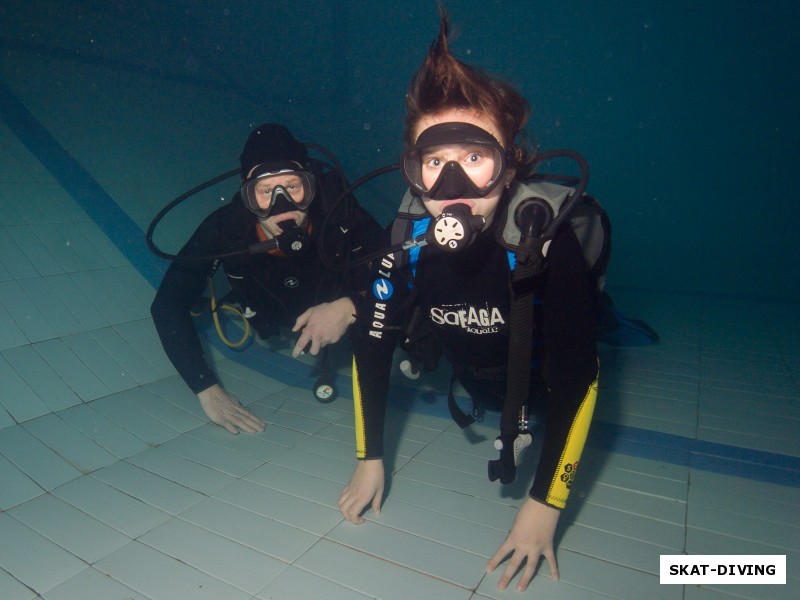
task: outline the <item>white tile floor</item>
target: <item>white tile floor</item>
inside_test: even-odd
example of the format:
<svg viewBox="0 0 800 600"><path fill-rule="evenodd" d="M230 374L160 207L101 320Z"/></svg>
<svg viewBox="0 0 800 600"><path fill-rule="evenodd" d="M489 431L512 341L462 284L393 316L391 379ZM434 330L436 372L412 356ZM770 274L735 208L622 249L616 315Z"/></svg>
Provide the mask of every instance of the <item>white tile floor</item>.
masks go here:
<svg viewBox="0 0 800 600"><path fill-rule="evenodd" d="M311 399L309 367L257 345L237 356L214 350L223 383L269 424L264 434L234 436L206 423L194 397L176 376L160 348L147 310L154 288L124 253L142 240L110 239L67 185L54 178L45 159L26 147L5 108L0 123L0 597L4 600L213 599L465 599L523 597L496 589L499 573L485 575L482 568L506 534L531 478L529 469L506 491L485 479L485 461L494 455L491 426L460 432L430 397L399 386L388 432L393 474L382 514L360 528L341 521L335 501L353 466L353 418L346 369L339 375L340 398L325 406ZM660 346L603 350L602 389L585 463L558 533L559 584L540 572L524 598L794 599L800 596L800 477L800 313L794 305L613 290L617 305L655 325L663 337ZM139 105L92 112L91 130L100 140L75 134L91 92L77 88L53 111L42 92L47 82L89 81L109 99L118 75L96 66L64 64L12 50L9 62L41 75L22 79L18 68L0 79L6 100L10 93L142 229L162 201L197 183L197 172L180 163L176 181L162 165L164 157L145 156L129 139L103 154L112 141L102 136L120 119L144 140L166 122L179 129L182 121ZM658 580L659 554L786 554L790 575L786 586L661 586ZM174 99L173 108L207 102L201 114L213 114L212 104L177 83L147 81L149 93ZM164 240L183 238L192 220L167 225ZM268 120L251 107L239 107L256 121ZM209 148L210 164L227 164ZM127 93L136 88L136 74L126 84Z"/></svg>

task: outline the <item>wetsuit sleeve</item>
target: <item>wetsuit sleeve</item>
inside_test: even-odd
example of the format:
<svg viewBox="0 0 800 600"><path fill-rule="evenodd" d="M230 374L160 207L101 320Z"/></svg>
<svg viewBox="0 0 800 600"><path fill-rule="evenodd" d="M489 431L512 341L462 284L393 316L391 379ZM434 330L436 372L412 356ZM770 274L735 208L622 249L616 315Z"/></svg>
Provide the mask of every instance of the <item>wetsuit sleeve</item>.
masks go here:
<svg viewBox="0 0 800 600"><path fill-rule="evenodd" d="M208 278L216 268L214 261L186 264L174 261L169 267L163 278L151 307L151 314L165 353L183 380L195 394L199 393L217 383L217 378L207 361L190 312L191 307L206 287ZM219 215L215 212L204 221L181 250L177 256L210 255L219 252L219 239L217 222Z"/></svg>
<svg viewBox="0 0 800 600"><path fill-rule="evenodd" d="M544 378L549 390L545 408L546 428L542 452L530 496L534 499L560 509L565 507L570 488L581 456L593 413L597 386L598 367L595 340L595 286L587 270L580 246L571 229L565 228L554 239L549 250L546 287L542 295L544 360Z"/></svg>
<svg viewBox="0 0 800 600"><path fill-rule="evenodd" d="M393 354L402 325L402 307L408 294L406 279L394 266L394 257L390 255L375 262L371 271L370 284L360 308L360 312L353 341L353 386L357 459L369 459L382 457L384 452L383 441L387 398Z"/></svg>

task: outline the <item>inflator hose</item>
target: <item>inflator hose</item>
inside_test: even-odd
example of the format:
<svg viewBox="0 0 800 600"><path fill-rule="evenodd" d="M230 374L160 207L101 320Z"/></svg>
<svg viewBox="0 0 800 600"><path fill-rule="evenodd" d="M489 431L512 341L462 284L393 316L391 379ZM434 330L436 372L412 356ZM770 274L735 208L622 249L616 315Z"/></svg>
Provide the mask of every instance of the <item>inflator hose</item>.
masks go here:
<svg viewBox="0 0 800 600"><path fill-rule="evenodd" d="M534 296L532 278L544 269L543 245L546 239L540 234L545 228L549 217L542 204L532 203L522 208L518 217L521 233L520 243L515 255L516 260L511 279L511 296L509 338L506 386L506 397L501 415L499 444L500 456L499 460L490 460L488 464L488 475L491 482L499 478L504 485L513 482L516 476L516 458L514 452L514 443L522 428L527 429L527 423L520 423L520 412L529 397L533 328L533 308Z"/></svg>

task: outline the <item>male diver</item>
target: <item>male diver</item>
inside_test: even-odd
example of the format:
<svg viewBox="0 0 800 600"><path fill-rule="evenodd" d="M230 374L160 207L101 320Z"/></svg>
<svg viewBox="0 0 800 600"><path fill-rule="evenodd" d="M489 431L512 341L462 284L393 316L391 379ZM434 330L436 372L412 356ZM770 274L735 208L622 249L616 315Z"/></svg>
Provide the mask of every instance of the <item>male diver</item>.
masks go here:
<svg viewBox="0 0 800 600"><path fill-rule="evenodd" d="M337 202L347 183L339 172L324 169L322 163L310 158L306 146L295 139L285 126L266 123L250 133L240 157L241 188L231 202L211 213L196 230L165 273L150 310L166 354L186 384L196 394L208 419L232 433L264 431L265 424L223 388L206 358L190 312L221 263L232 290L227 300L240 306L256 334L262 339L278 333L280 327L292 327L299 335L292 354L296 356L306 349L315 356L323 346L337 342L352 322L356 311L351 295L357 293L359 271L345 272L327 268L319 254L323 253L333 261L354 259L377 247L383 231L376 221L350 196L345 203ZM250 254L244 250L260 245L272 250Z"/></svg>

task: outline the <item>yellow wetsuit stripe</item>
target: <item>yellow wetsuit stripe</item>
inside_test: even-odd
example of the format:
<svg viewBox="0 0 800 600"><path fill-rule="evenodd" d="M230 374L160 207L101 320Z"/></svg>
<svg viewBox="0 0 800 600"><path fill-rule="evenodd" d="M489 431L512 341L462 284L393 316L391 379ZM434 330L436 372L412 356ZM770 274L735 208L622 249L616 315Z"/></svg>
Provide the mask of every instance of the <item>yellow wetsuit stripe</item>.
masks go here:
<svg viewBox="0 0 800 600"><path fill-rule="evenodd" d="M366 458L366 443L364 419L363 409L361 399L361 394L357 367L355 357L353 357L352 370L353 391L355 420L355 433L357 458L362 459Z"/></svg>
<svg viewBox="0 0 800 600"><path fill-rule="evenodd" d="M550 486L546 500L547 504L561 509L565 508L568 495L585 443L595 407L598 384L597 377L589 387L573 421L565 446L560 458L558 466Z"/></svg>

